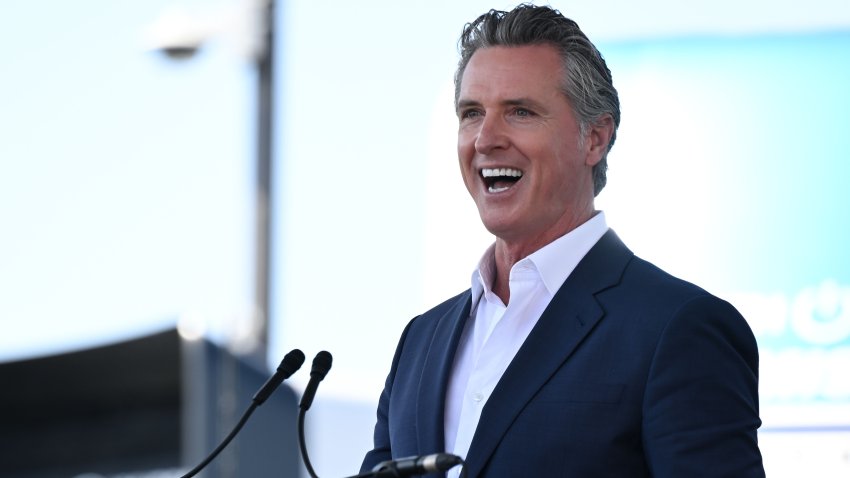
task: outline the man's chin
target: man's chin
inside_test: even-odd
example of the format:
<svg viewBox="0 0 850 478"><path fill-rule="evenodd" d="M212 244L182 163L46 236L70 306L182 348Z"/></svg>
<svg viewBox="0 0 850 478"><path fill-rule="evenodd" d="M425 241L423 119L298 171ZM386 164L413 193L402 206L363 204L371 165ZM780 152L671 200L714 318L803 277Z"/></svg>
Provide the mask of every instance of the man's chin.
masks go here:
<svg viewBox="0 0 850 478"><path fill-rule="evenodd" d="M498 238L509 239L517 235L518 232L522 230L522 226L519 221L510 219L505 215L491 214L491 217L486 217L481 214L481 219L484 226L489 232Z"/></svg>

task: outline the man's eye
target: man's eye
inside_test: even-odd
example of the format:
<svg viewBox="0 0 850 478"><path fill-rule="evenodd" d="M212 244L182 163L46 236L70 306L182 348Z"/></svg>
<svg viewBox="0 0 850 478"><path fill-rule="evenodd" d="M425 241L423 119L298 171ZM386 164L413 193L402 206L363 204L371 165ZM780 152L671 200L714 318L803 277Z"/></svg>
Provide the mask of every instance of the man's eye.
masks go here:
<svg viewBox="0 0 850 478"><path fill-rule="evenodd" d="M461 113L461 118L464 119L473 119L478 117L482 114L478 111L476 110L466 110Z"/></svg>
<svg viewBox="0 0 850 478"><path fill-rule="evenodd" d="M516 115L522 117L528 117L533 115L534 114L530 111L526 109L520 108L518 108L514 111Z"/></svg>

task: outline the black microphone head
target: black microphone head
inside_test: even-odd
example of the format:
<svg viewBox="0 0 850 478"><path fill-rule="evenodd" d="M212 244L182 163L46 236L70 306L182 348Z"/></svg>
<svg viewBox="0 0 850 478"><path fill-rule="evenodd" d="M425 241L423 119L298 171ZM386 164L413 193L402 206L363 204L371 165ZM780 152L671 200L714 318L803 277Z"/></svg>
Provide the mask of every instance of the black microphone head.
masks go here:
<svg viewBox="0 0 850 478"><path fill-rule="evenodd" d="M310 373L311 377L315 377L319 380L323 380L330 369L332 365L332 357L330 353L326 351L320 351L315 357L312 364L312 368Z"/></svg>
<svg viewBox="0 0 850 478"><path fill-rule="evenodd" d="M286 354L275 372L253 397L253 401L258 405L264 403L283 381L290 377L296 371L301 367L305 359L304 353L297 349L295 349Z"/></svg>
<svg viewBox="0 0 850 478"><path fill-rule="evenodd" d="M443 473L457 465L461 465L465 462L458 456L444 453L433 454L420 456L413 456L381 462L372 469L372 474L377 478L396 478L414 476L437 472ZM462 471L461 476L465 476Z"/></svg>
<svg viewBox="0 0 850 478"><path fill-rule="evenodd" d="M290 376L302 366L305 360L305 355L300 349L294 349L285 355L277 369L277 371L284 374L284 378L288 378Z"/></svg>
<svg viewBox="0 0 850 478"><path fill-rule="evenodd" d="M442 453L430 455L421 458L421 462L422 468L428 472L443 472L448 470L459 464L463 464L465 462L460 457L452 454Z"/></svg>

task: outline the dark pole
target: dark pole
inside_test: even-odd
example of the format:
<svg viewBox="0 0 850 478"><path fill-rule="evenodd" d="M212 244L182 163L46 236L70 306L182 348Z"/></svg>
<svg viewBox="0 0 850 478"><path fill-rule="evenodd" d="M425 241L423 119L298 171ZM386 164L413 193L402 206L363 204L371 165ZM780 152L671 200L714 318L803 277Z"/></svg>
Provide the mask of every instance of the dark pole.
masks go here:
<svg viewBox="0 0 850 478"><path fill-rule="evenodd" d="M275 0L267 0L261 19L262 48L257 61L257 107L256 182L256 231L255 276L255 305L257 317L257 328L256 332L257 346L253 354L260 364L265 364L268 346L270 299L270 274L272 225L272 161L274 92Z"/></svg>

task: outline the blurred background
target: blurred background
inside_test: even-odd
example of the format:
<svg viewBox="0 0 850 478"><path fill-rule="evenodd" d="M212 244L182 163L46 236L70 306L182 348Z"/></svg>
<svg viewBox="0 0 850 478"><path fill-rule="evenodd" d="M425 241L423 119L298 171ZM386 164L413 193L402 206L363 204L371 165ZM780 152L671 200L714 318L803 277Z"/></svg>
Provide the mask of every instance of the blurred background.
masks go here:
<svg viewBox="0 0 850 478"><path fill-rule="evenodd" d="M0 3L0 393L10 403L22 408L24 378L3 371L52 358L41 370L58 372L74 353L150 338L144 357L159 357L172 394L175 442L172 447L186 447L187 426L211 435L146 470L143 465L69 471L64 475L173 476L226 433L228 428L203 426L219 409L240 410L287 350L299 347L310 357L326 348L335 359L308 418L308 450L319 476L353 476L370 445L375 406L400 333L410 318L467 287L476 261L491 241L463 187L456 164L452 77L457 59L456 41L463 24L490 8L510 9L514 3L476 1L279 1L268 20L276 35L264 43L263 1L49 1ZM844 0L718 0L710 3L602 0L551 4L578 22L608 60L622 104L622 124L610 158L609 184L596 201L611 225L638 255L727 299L744 313L756 334L761 350L761 445L769 477L847 477L850 470L850 204L850 5ZM61 389L108 381L109 356L103 355ZM254 422L280 423L286 434L274 446L291 447L292 420L259 410ZM308 373L295 374L279 413L303 390ZM15 408L3 407L0 420L7 430L22 430ZM204 363L205 382L192 390L189 363ZM210 476L250 476L244 467L212 469ZM38 396L42 407L58 406L63 398ZM0 476L26 476L23 472L0 466ZM185 418L194 405L211 414ZM242 386L221 377L252 376ZM14 433L5 433L0 448L18 440Z"/></svg>

